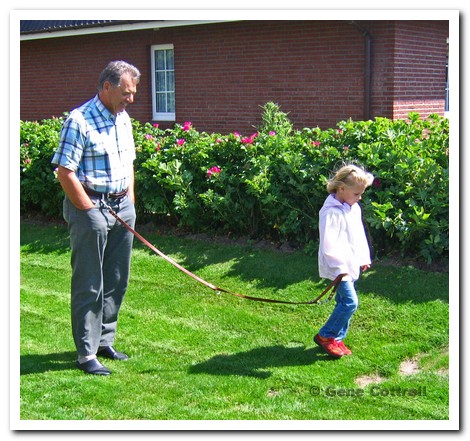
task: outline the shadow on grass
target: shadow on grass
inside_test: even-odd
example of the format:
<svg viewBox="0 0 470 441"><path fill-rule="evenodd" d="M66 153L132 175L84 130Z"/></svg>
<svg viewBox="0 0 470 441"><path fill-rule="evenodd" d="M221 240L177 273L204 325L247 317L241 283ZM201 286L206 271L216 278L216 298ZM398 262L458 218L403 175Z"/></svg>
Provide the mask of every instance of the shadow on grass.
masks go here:
<svg viewBox="0 0 470 441"><path fill-rule="evenodd" d="M371 293L386 298L395 303L424 303L439 300L448 304L449 298L449 274L433 272L426 272L410 266L386 266L379 263L373 265L370 270L364 273L357 283L359 295Z"/></svg>
<svg viewBox="0 0 470 441"><path fill-rule="evenodd" d="M326 354L318 347L314 347L306 350L304 346L288 347L277 345L272 346L257 348L248 351L231 354L219 354L201 363L192 366L188 369L190 374L199 374L249 376L262 379L271 377L270 368L292 366L303 366L310 365L320 360L335 360Z"/></svg>
<svg viewBox="0 0 470 441"><path fill-rule="evenodd" d="M177 262L198 276L199 271L205 269L210 266L230 263L230 269L220 270L219 283L223 285L223 280L229 280L234 277L255 284L257 288L267 288L277 290L283 290L292 285L308 281L308 282L322 284L316 268L316 260L299 252L287 253L271 250L260 250L251 245L221 244L184 238L176 238L156 235L151 233L145 233L147 240L164 253L173 256ZM136 248L143 249L151 255L156 254L136 239L134 243Z"/></svg>
<svg viewBox="0 0 470 441"><path fill-rule="evenodd" d="M212 265L231 262L230 267L225 273L220 272L219 281L222 287L224 279L236 278L254 285L258 288L266 288L283 291L293 285L307 282L311 285L317 285L318 295L328 283L319 277L316 256L307 256L301 252L285 253L271 250L259 250L250 245L220 244L184 238L175 239L146 232L148 240L165 253L181 255L175 259L182 265L197 275L200 270ZM410 301L420 303L438 300L448 302L449 294L449 274L423 270L407 265L386 265L374 261L371 269L362 275L357 284L360 293L371 293L390 300L395 303L406 303ZM137 246L147 250L150 255L154 253L136 240Z"/></svg>
<svg viewBox="0 0 470 441"><path fill-rule="evenodd" d="M32 223L22 222L20 228L20 242L23 252L31 253L46 254L54 253L55 254L65 254L70 252L68 231L65 225L49 225L51 226L36 225Z"/></svg>
<svg viewBox="0 0 470 441"><path fill-rule="evenodd" d="M218 277L221 287L224 279L236 278L246 282L255 283L256 288L267 288L282 291L292 285L307 282L318 285L319 294L327 282L319 278L316 258L307 256L299 252L287 253L257 250L250 246L219 244L170 236L160 236L151 232L144 232L148 240L165 253L181 255L176 260L182 265L197 275L200 270L212 265L231 262L230 268ZM449 294L449 275L425 271L409 266L389 266L374 263L371 269L359 279L358 288L360 294L372 293L388 299L396 303L414 302L419 303L437 300L448 302ZM66 226L46 226L22 223L21 228L21 244L25 253L57 253L64 254L70 251ZM135 239L135 247L146 250L150 254L155 255L155 253Z"/></svg>
<svg viewBox="0 0 470 441"><path fill-rule="evenodd" d="M72 351L67 352L44 354L32 354L22 355L20 358L20 374L24 375L42 373L52 371L58 371L74 369L76 368L75 362L76 358L76 353Z"/></svg>

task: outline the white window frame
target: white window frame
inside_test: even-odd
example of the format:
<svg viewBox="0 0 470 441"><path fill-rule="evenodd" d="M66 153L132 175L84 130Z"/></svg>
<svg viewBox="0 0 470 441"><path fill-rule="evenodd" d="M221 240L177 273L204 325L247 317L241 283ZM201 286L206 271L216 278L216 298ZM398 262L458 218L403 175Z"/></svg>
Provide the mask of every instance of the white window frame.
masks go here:
<svg viewBox="0 0 470 441"><path fill-rule="evenodd" d="M176 116L175 112L156 112L156 98L157 92L156 88L155 67L156 67L155 52L159 50L174 50L173 44L165 44L161 45L151 45L151 69L152 91L152 116L153 120L158 121L176 121ZM172 93L175 93L174 89Z"/></svg>

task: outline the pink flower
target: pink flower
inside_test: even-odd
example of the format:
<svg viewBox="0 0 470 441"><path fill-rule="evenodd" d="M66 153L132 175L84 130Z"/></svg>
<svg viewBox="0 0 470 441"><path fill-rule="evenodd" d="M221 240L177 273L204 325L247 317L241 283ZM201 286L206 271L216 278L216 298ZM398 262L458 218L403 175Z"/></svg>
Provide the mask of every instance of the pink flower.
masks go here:
<svg viewBox="0 0 470 441"><path fill-rule="evenodd" d="M147 134L143 137L145 137L145 139L149 140L153 140L154 138L154 136L150 134Z"/></svg>
<svg viewBox="0 0 470 441"><path fill-rule="evenodd" d="M374 188L379 188L381 184L381 180L379 178L375 178L373 181L372 186L373 184Z"/></svg>
<svg viewBox="0 0 470 441"><path fill-rule="evenodd" d="M321 142L319 141L314 141L310 142L316 147L319 147L321 144Z"/></svg>
<svg viewBox="0 0 470 441"><path fill-rule="evenodd" d="M189 131L192 127L192 123L188 121L186 121L183 126L182 130L185 131Z"/></svg>
<svg viewBox="0 0 470 441"><path fill-rule="evenodd" d="M155 128L159 128L159 124L157 123L155 123L151 125Z"/></svg>
<svg viewBox="0 0 470 441"><path fill-rule="evenodd" d="M219 174L221 171L220 167L214 166L207 171L207 177L209 178L214 174Z"/></svg>
<svg viewBox="0 0 470 441"><path fill-rule="evenodd" d="M158 152L161 148L161 144L159 143L157 143L155 148L156 149L154 150Z"/></svg>
<svg viewBox="0 0 470 441"><path fill-rule="evenodd" d="M220 143L224 141L220 138L217 138L216 141L216 143Z"/></svg>
<svg viewBox="0 0 470 441"><path fill-rule="evenodd" d="M274 131L270 131L269 134L271 136L275 136L276 134L276 132Z"/></svg>
<svg viewBox="0 0 470 441"><path fill-rule="evenodd" d="M241 134L238 132L233 132L233 135L238 138L239 137L241 137Z"/></svg>
<svg viewBox="0 0 470 441"><path fill-rule="evenodd" d="M258 136L258 133L255 133L251 135L252 136L242 138L241 141L242 143L247 144L252 144L257 136Z"/></svg>
<svg viewBox="0 0 470 441"><path fill-rule="evenodd" d="M182 139L177 139L177 141L176 141L178 146L183 146L185 143L185 139L181 138Z"/></svg>

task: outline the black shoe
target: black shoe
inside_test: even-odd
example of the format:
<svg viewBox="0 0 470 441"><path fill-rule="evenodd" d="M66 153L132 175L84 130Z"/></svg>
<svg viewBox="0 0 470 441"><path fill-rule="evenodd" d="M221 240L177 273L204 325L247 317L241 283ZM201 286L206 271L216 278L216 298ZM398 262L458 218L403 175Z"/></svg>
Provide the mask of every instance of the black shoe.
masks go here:
<svg viewBox="0 0 470 441"><path fill-rule="evenodd" d="M104 347L100 347L97 353L97 356L101 356L109 359L116 360L127 360L129 357L125 354L117 351L111 346L106 346Z"/></svg>
<svg viewBox="0 0 470 441"><path fill-rule="evenodd" d="M77 367L81 370L88 374L90 374L106 376L111 374L111 371L108 369L103 365L95 358L88 361L84 363L79 363L77 360Z"/></svg>

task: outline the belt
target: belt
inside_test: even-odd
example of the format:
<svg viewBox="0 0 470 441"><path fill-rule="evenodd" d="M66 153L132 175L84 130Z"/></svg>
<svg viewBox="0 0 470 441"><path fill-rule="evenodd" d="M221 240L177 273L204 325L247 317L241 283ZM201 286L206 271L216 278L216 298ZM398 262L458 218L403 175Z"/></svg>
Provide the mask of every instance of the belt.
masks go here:
<svg viewBox="0 0 470 441"><path fill-rule="evenodd" d="M128 189L126 189L120 192L114 193L106 193L98 192L89 188L85 187L83 187L86 193L90 196L102 198L103 197L107 199L120 199L127 195L128 191Z"/></svg>

